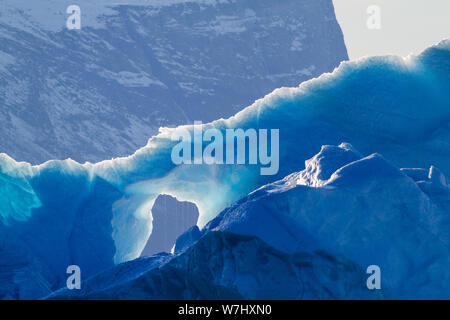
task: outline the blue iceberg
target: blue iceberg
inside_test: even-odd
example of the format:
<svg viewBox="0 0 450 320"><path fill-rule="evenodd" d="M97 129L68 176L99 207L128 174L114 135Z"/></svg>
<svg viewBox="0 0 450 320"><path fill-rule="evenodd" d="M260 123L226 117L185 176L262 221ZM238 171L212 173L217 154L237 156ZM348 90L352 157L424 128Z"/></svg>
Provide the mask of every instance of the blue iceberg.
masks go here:
<svg viewBox="0 0 450 320"><path fill-rule="evenodd" d="M248 197L254 197L262 192L275 195L269 188L288 189L293 182L274 183L297 172L295 192L299 192L297 208L304 210L289 216L286 221L295 220L305 237L288 240L268 225L255 225L257 236L278 250L295 255L299 246L306 250L325 248L332 253L341 254L361 265L369 263L370 257L375 258L396 277L388 282L395 297L407 296L407 286L402 290L397 286L405 280L399 275L420 271L426 258L438 260L435 267L411 284L412 289L424 284L422 295L448 295L445 267L449 265L444 251L448 246L449 193L445 177L450 171L450 41L446 40L418 55L404 58L393 56L367 58L352 62L344 62L334 72L303 83L298 88L280 88L229 119L222 119L203 125L204 129L215 129L223 133L230 128L279 129L279 172L274 175L260 175L261 165L174 164L171 158L172 149L178 143L170 138L177 128L161 128L159 134L151 138L146 146L130 156L101 162L80 164L72 160L50 161L37 166L15 161L5 154L0 154L0 233L2 248L18 246L30 253L29 265L45 266L42 275L51 291L63 285L67 265L78 264L86 277L116 265L139 257L152 231L152 207L157 195L164 194L195 203L199 209L199 228L210 228L209 222L225 209L255 190L265 186ZM411 250L431 253L414 261L401 262ZM313 157L320 152L332 154L332 158L323 168L314 164L322 161ZM367 252L382 252L392 247L392 258L381 257ZM371 241L383 235L386 227L385 221L391 231L389 240ZM247 227L218 223L235 232ZM290 212L276 206L277 201L269 201L275 212ZM304 197L317 199L303 206ZM197 126L183 126L191 134ZM375 237L364 240L364 231ZM441 277L441 287L435 285L437 277ZM307 217L314 213L318 214L312 221ZM403 171L397 168L427 168L431 169L407 169ZM374 245L364 247L365 240ZM321 146L340 146L329 149Z"/></svg>
<svg viewBox="0 0 450 320"><path fill-rule="evenodd" d="M432 299L450 298L449 246L450 242L450 219L448 210L450 189L445 176L435 167L431 167L426 174L422 169L399 169L379 154L363 156L348 143L337 146L323 146L320 152L306 162L306 168L256 190L227 208L201 230L195 226L178 239L174 255L162 254L121 264L87 280L80 291L63 289L49 295L51 299L266 299ZM377 265L382 271L382 290L368 290L366 286L366 268Z"/></svg>

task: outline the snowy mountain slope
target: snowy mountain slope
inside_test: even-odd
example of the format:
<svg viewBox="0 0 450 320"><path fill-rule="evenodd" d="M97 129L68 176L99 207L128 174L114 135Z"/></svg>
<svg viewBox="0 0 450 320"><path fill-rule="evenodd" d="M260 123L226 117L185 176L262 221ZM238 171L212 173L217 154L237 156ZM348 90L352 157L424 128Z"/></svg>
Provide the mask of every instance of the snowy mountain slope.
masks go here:
<svg viewBox="0 0 450 320"><path fill-rule="evenodd" d="M143 258L125 263L87 280L80 291L60 290L51 295L50 299L243 299L378 299L382 297L380 293L367 290L365 286L365 273L361 268L344 258L332 256L324 252L301 253L290 255L281 252L269 246L257 238L219 232L210 232L195 245L180 255L156 265L152 262L159 257ZM144 272L140 266L145 264L149 267Z"/></svg>
<svg viewBox="0 0 450 320"><path fill-rule="evenodd" d="M284 1L256 0L224 1L220 0L164 1L78 1L81 11L81 30L66 30L67 15L64 10L73 2L51 0L27 1L5 0L0 7L0 136L0 152L4 152L16 159L36 164L52 159L72 158L80 162L97 161L130 154L147 143L148 138L155 134L160 126L174 126L200 120L205 122L232 115L276 88L283 86L295 86L303 81L332 70L342 61L348 59L341 31L335 17L332 1L288 0Z"/></svg>
<svg viewBox="0 0 450 320"><path fill-rule="evenodd" d="M396 222L403 223L402 215L411 215L408 225L415 231L414 220L427 226L418 233L424 240L424 252L434 240L439 245L427 251L438 255L437 265L440 269L442 245L448 243L448 234L442 232L442 226L448 226L449 198L444 177L450 170L449 121L450 81L449 77L450 43L448 39L417 56L404 59L396 57L378 57L343 64L335 72L307 82L296 88L284 88L276 91L233 117L204 125L204 129L215 128L223 132L228 128L280 128L280 170L276 176L264 176L260 174L261 165L174 165L170 155L176 141L171 141L172 129L164 129L146 145L130 157L82 165L74 161L53 161L37 166L15 161L4 154L0 155L0 209L1 228L15 234L52 272L57 279L52 285L59 286L69 264L79 264L87 277L116 264L138 258L152 232L152 208L155 198L162 193L195 203L199 209L199 226L202 227L227 207L257 189L304 168L304 162L319 152L322 145L335 145L347 140L365 156L377 151L393 164L387 164L380 155L363 159L356 153L348 151L343 157L333 156L334 164L322 172L313 166L301 177L305 184L321 187L325 178L349 162L359 160L357 164L343 168L328 187L344 186L337 193L325 192L322 188L316 193L306 186L298 188L316 199L327 196L331 200L341 200L340 195L349 199L341 204L361 214L357 200L365 204L364 198L349 197L352 192L374 197L385 196L397 210L392 220L382 216L389 207L383 207L383 201L366 203L377 219L387 219L394 231L405 232ZM425 169L400 171L396 168L427 168L432 165L442 170L432 169L429 179ZM413 260L404 267L419 270L421 260ZM330 228L325 235L327 239L340 235ZM416 245L415 239L405 234L405 243ZM320 208L323 219L329 211L325 205ZM366 250L362 246L353 248L356 253ZM192 126L185 126L186 131L192 132ZM434 283L434 278L420 280ZM355 179L356 173L365 179ZM393 201L390 193L398 195ZM408 180L405 175L415 177Z"/></svg>

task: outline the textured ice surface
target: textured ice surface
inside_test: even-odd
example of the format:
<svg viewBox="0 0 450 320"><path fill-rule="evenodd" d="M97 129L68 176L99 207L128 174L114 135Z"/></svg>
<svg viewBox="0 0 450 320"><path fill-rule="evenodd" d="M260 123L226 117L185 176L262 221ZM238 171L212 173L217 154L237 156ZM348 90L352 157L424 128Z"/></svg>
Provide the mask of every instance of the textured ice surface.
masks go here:
<svg viewBox="0 0 450 320"><path fill-rule="evenodd" d="M446 182L446 178L432 166L427 174L415 181L416 174L410 175L412 169L398 169L377 153L364 157L347 144L337 146L323 146L321 151L306 163L305 170L292 174L281 180L263 187L228 208L206 226L202 232L219 231L255 236L281 251L291 253L306 251L323 250L333 255L341 255L366 268L370 265L377 265L381 267L383 287L395 298L450 298L450 273L448 269L450 262L450 187ZM181 247L187 247L202 236L194 229L180 237Z"/></svg>
<svg viewBox="0 0 450 320"><path fill-rule="evenodd" d="M332 70L348 58L342 33L335 17L331 0L241 0L237 1L209 0L76 0L0 0L0 150L17 160L38 164L47 160L72 158L80 162L89 161L94 162L130 154L147 143L148 138L158 133L159 126L174 126L198 120L209 121L234 114L276 88L283 86L296 86L303 81ZM64 206L53 211L68 219L62 223L55 218L55 229L62 229L39 244L33 243L32 237L45 238L45 231L33 230L27 238L32 247L57 242L77 242L75 250L67 245L57 250L78 252L73 255L58 253L55 273L62 274L65 263L76 260L86 267L79 255L87 246L72 239L79 237L79 232L86 232L84 225L91 223L93 228L98 224L98 232L86 233L90 242L97 237L110 237L111 199L103 199L106 209L97 215L109 221L91 217L94 213L75 214L63 205L66 199L62 197L63 202L49 206ZM9 213L16 212L14 220L28 219L32 208L40 207L42 194L36 195L26 179L22 180L16 177L0 187L1 216L9 220ZM111 256L110 246L101 241L102 245L93 245L87 260L94 259L85 269L88 274L109 264ZM154 233L144 254L166 247L176 236L161 242L161 234L180 221L167 221L166 228ZM67 6L76 4L81 8L81 30L66 30ZM116 187L108 188L101 179L93 179L93 185L117 198ZM73 199L82 199L94 205L95 199L86 200L86 191ZM42 259L51 259L51 253L42 253ZM51 214L41 213L47 221L51 221ZM88 182L75 179L89 189ZM193 225L189 220L181 229ZM191 217L196 217L198 212L191 210ZM41 182L49 175L44 173Z"/></svg>
<svg viewBox="0 0 450 320"><path fill-rule="evenodd" d="M398 169L380 155L375 154L365 157L348 144L336 146L323 146L320 152L308 161L304 170L262 187L223 211L200 232L196 226L178 238L175 256L163 255L121 264L86 281L81 291L59 290L50 298L117 299L217 299L235 298L258 299L362 299L392 298L399 299L444 299L450 297L450 254L448 248L450 244L450 189L444 176L434 167L416 181L418 169ZM376 265L381 268L382 291L371 291L366 288L366 267ZM423 183L430 187L426 191L422 187Z"/></svg>
<svg viewBox="0 0 450 320"><path fill-rule="evenodd" d="M413 247L418 251L436 253L438 259L449 237L440 231L448 219L448 195L445 177L450 171L450 58L450 41L444 41L419 55L406 58L394 57L378 57L343 63L335 72L304 83L299 87L279 89L231 118L223 119L204 125L205 129L213 127L223 132L227 128L280 128L280 172L274 176L260 176L260 165L173 165L170 155L175 142L170 139L173 129L162 129L159 135L150 139L148 145L131 156L97 163L80 164L72 160L48 162L38 166L16 162L5 154L0 155L1 227L15 233L55 274L65 276L65 266L78 263L88 276L117 263L134 259L140 255L152 230L151 208L156 197L162 193L174 196L183 201L193 201L199 209L199 226L203 226L225 208L258 188L304 168L305 162L319 152L322 145L337 145L346 140L363 155L378 152L391 162L386 162L382 156L372 155L334 173L344 162L359 156L349 151L320 170L312 166L297 180L306 185L294 190L310 190L309 181L316 187L320 187L327 176L334 172L326 186L341 190L335 193L304 191L319 200L326 196L332 201L343 201L339 210L362 209L358 205L360 197L347 198L348 192L379 198L385 197L392 202L376 201L367 203L371 216L355 210L355 225L377 226L372 234L375 240L382 220L390 224L401 236L392 236L393 248L404 246L405 254ZM362 230L349 236L342 235L338 243L349 252L357 253L361 263L369 262L363 244L350 242L353 236L364 240ZM339 235L348 226L340 215L326 221L325 240ZM388 269L399 265L406 273L420 270L420 258L383 266ZM432 168L426 180L422 170L399 172L398 167L427 168L432 165L443 171ZM318 217L334 213L326 202L319 202ZM375 246L369 249L380 252L390 243L373 241ZM431 282L439 273L424 273L424 278L416 281ZM389 203L399 207L396 216L388 216ZM314 239L314 226L306 223L305 227ZM439 260L436 267L441 276L445 273ZM392 261L374 254L382 264ZM310 161L311 165L322 161L318 158ZM412 227L416 232L408 235ZM414 177L407 180L407 173Z"/></svg>
<svg viewBox="0 0 450 320"><path fill-rule="evenodd" d="M179 255L172 258L166 255L139 259L119 265L86 281L81 291L60 290L51 295L50 299L244 299L379 299L383 297L383 293L367 290L365 286L365 273L362 268L345 258L333 256L322 251L288 254L278 251L257 238L221 232L210 232L195 245Z"/></svg>

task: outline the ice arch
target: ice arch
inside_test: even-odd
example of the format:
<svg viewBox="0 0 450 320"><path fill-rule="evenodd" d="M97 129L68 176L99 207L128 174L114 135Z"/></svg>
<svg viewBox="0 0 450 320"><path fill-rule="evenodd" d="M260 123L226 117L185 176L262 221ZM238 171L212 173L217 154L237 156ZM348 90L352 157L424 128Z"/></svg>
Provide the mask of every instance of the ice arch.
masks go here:
<svg viewBox="0 0 450 320"><path fill-rule="evenodd" d="M345 62L331 74L306 82L295 88L280 88L229 119L221 119L204 125L204 129L214 128L224 133L227 128L280 129L280 170L276 176L261 176L259 165L175 165L171 160L171 150L177 142L170 140L174 129L162 128L159 134L149 140L148 145L130 156L101 162L80 164L72 160L50 161L38 166L16 162L4 154L0 156L0 215L3 227L14 228L25 237L30 230L47 230L39 245L43 255L59 240L62 250L84 249L99 255L97 259L86 261L88 268L97 269L114 261L118 263L138 257L152 231L151 209L158 194L168 194L181 200L196 203L200 213L198 225L202 226L227 206L261 186L304 168L304 162L319 151L322 145L336 145L343 141L348 141L365 154L379 152L403 167L426 167L433 164L450 174L450 42L444 41L419 55L403 58L393 56L368 58L354 62ZM72 258L70 253L65 260L53 262L63 265ZM185 126L186 130L193 132L193 126ZM89 242L82 238L89 236Z"/></svg>

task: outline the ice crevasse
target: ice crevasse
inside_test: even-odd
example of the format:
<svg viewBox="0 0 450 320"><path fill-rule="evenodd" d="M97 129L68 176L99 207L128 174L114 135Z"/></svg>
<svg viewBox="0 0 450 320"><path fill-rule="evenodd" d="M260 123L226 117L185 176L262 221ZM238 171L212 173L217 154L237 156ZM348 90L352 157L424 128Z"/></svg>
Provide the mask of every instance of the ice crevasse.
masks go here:
<svg viewBox="0 0 450 320"><path fill-rule="evenodd" d="M447 176L450 172L450 40L445 40L418 55L404 58L395 56L372 57L350 62L343 62L334 72L306 82L295 88L279 88L229 119L220 119L202 126L204 130L214 128L223 132L228 128L279 129L280 166L277 175L267 176L260 174L260 165L175 165L171 159L172 148L179 142L170 139L174 128L161 128L159 134L151 138L146 146L130 156L94 163L80 164L72 160L51 161L35 166L22 162L17 162L5 154L0 154L0 239L9 246L16 239L44 264L48 273L65 275L64 270L69 264L78 264L88 276L112 265L137 258L143 249L152 230L151 207L159 194L168 194L182 201L192 201L198 206L200 214L198 225L202 227L228 206L258 188L304 168L305 161L320 151L322 145L338 145L345 140L363 154L380 153L398 167L437 167ZM194 126L185 126L185 130L194 131ZM53 282L57 283L62 280L54 276Z"/></svg>

